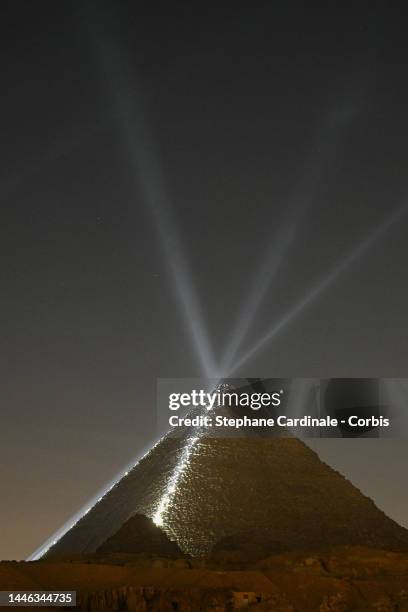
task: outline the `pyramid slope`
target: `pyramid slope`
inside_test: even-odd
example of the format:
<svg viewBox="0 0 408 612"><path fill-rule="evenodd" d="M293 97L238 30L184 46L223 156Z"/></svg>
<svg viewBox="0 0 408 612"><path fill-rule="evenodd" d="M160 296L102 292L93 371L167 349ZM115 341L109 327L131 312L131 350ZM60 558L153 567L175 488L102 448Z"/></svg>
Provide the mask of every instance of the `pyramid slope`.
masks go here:
<svg viewBox="0 0 408 612"><path fill-rule="evenodd" d="M182 439L167 437L149 453L125 476L53 546L49 550L45 556L47 558L72 554L92 554L111 536L115 534L134 514L141 514L152 517L167 483L173 472L184 443Z"/></svg>
<svg viewBox="0 0 408 612"><path fill-rule="evenodd" d="M256 532L270 541L276 541L283 550L315 550L340 545L361 545L394 550L408 550L408 532L386 516L373 503L340 474L322 462L317 455L297 438L276 438L242 437L233 439L202 438L195 445L186 468L182 473L170 503L163 515L163 528L184 552L195 555L208 554L214 545L224 538L235 537L251 532ZM137 513L152 517L164 492L184 445L183 439L167 437L157 446L51 549L47 555L93 553L132 516Z"/></svg>
<svg viewBox="0 0 408 612"><path fill-rule="evenodd" d="M408 531L398 525L377 508L371 500L364 495L340 474L322 462L317 455L296 438L243 439L214 439L201 441L193 453L172 504L164 518L164 524L182 548L192 554L206 553L223 538L234 537L253 531L276 543L284 550L297 550L322 549L340 545L361 545L389 549L408 549Z"/></svg>

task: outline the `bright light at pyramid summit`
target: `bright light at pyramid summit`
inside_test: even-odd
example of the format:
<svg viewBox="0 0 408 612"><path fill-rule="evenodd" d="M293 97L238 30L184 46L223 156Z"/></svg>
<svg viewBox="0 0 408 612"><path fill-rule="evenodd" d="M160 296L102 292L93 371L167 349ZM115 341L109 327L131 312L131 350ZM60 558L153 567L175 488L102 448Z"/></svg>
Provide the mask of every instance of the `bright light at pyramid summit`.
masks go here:
<svg viewBox="0 0 408 612"><path fill-rule="evenodd" d="M337 278L362 256L396 224L408 211L408 203L406 200L402 205L393 212L390 217L375 229L354 249L322 280L313 288L293 307L276 323L239 359L235 362L226 375L229 376L235 372L246 363L280 332L284 329L301 313L338 279Z"/></svg>

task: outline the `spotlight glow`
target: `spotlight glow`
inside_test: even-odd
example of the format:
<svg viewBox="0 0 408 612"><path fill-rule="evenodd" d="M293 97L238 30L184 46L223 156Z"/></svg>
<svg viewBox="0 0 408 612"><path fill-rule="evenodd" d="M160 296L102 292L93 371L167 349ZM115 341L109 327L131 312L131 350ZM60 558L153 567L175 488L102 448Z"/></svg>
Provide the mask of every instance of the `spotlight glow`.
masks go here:
<svg viewBox="0 0 408 612"><path fill-rule="evenodd" d="M173 472L167 484L165 492L161 498L157 508L152 518L153 522L161 528L164 524L164 515L172 500L173 496L176 491L179 481L187 466L195 445L200 436L199 435L188 438Z"/></svg>

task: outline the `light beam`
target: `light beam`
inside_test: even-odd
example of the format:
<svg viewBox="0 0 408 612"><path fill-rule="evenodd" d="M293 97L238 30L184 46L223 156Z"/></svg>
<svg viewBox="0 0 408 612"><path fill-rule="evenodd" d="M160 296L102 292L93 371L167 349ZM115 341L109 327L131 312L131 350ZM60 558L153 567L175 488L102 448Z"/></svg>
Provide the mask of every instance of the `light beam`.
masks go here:
<svg viewBox="0 0 408 612"><path fill-rule="evenodd" d="M269 342L281 331L286 327L308 306L313 302L327 289L332 285L337 278L353 264L356 260L362 256L396 224L408 211L408 203L404 202L385 222L378 227L359 245L353 250L322 280L291 309L260 338L241 358L234 363L227 375L228 376L235 372L246 363Z"/></svg>
<svg viewBox="0 0 408 612"><path fill-rule="evenodd" d="M286 218L273 241L268 244L261 265L255 267L258 271L240 311L222 359L220 368L222 372L228 372L254 320L265 295L270 288L299 232L304 216L329 182L329 173L333 170L334 162L345 140L345 129L351 123L358 111L358 106L345 99L342 105L337 105L325 117L316 135L312 151L287 205L288 211L285 215Z"/></svg>
<svg viewBox="0 0 408 612"><path fill-rule="evenodd" d="M122 52L99 32L98 36L94 35L95 48L99 51L98 55L104 74L108 75L109 88L117 108L122 136L125 142L136 193L141 191L143 203L153 223L172 285L191 339L193 347L205 376L210 379L218 374L213 353L188 264L182 246L164 177L151 135L148 129L148 121L143 107L141 90L134 72L127 65L127 59Z"/></svg>

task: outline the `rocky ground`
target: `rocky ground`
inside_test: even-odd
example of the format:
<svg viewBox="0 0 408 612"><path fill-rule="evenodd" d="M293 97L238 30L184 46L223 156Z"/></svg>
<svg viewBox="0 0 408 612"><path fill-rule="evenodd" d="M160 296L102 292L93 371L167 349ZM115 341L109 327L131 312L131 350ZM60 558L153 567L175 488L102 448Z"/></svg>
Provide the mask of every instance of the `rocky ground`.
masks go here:
<svg viewBox="0 0 408 612"><path fill-rule="evenodd" d="M181 612L210 610L214 612L243 609L266 610L281 612L352 612L357 611L408 612L408 554L353 547L343 547L324 553L278 553L260 560L245 560L239 552L219 551L208 559L191 559L185 556L162 556L142 554L112 554L63 560L28 562L0 562L0 590L77 590L80 609L91 611L176 611Z"/></svg>

